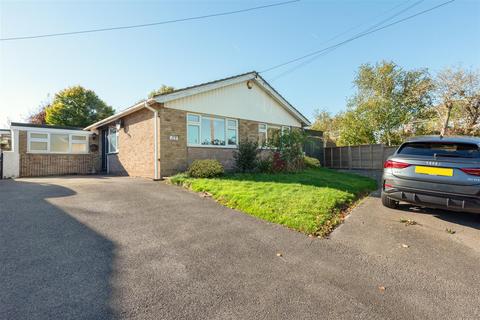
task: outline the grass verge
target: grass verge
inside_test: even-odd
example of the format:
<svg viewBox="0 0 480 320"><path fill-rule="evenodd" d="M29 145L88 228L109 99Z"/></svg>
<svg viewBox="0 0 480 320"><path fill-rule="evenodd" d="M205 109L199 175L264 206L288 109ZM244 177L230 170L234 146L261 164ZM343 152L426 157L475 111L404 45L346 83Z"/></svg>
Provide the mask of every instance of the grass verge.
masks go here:
<svg viewBox="0 0 480 320"><path fill-rule="evenodd" d="M183 174L179 174L170 178L170 183L184 186L196 192L207 192L218 202L228 207L239 210L267 221L280 224L308 234L323 236L332 231L335 226L341 223L343 217L342 212L362 196L376 188L376 182L369 178L322 168L308 169L300 173L262 174L231 174L218 178L208 179L190 178Z"/></svg>

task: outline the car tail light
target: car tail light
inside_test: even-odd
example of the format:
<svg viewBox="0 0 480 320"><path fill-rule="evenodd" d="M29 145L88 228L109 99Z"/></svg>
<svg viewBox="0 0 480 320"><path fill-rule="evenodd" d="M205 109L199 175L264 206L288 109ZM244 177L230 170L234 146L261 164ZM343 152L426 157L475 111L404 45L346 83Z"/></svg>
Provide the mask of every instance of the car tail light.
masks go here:
<svg viewBox="0 0 480 320"><path fill-rule="evenodd" d="M461 168L462 171L470 175L480 176L480 168Z"/></svg>
<svg viewBox="0 0 480 320"><path fill-rule="evenodd" d="M402 162L397 161L387 160L384 164L384 168L390 168L401 169L406 168L410 166L410 164Z"/></svg>

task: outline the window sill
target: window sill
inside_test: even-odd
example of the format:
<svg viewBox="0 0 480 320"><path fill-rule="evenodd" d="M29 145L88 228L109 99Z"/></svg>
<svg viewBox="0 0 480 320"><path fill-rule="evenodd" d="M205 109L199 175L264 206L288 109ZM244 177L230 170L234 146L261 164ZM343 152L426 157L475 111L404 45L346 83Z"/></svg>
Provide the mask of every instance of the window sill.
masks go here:
<svg viewBox="0 0 480 320"><path fill-rule="evenodd" d="M89 152L83 153L73 153L65 152L53 152L35 151L27 151L27 154L33 154L50 155L85 155L89 154Z"/></svg>
<svg viewBox="0 0 480 320"><path fill-rule="evenodd" d="M238 147L237 145L233 146L214 145L187 145L187 147L192 148L209 148L226 149L237 149Z"/></svg>
<svg viewBox="0 0 480 320"><path fill-rule="evenodd" d="M107 155L114 155L119 153L119 151L114 151L116 152L107 152Z"/></svg>

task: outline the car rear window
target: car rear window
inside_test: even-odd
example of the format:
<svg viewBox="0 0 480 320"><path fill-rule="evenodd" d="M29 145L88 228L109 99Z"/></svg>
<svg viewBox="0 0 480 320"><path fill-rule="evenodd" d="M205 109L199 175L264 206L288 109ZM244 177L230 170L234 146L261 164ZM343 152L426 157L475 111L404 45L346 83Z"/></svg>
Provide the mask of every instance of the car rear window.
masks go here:
<svg viewBox="0 0 480 320"><path fill-rule="evenodd" d="M409 155L428 156L451 157L474 158L480 158L480 153L479 148L476 144L466 143L438 142L410 142L406 143L399 149L398 154Z"/></svg>

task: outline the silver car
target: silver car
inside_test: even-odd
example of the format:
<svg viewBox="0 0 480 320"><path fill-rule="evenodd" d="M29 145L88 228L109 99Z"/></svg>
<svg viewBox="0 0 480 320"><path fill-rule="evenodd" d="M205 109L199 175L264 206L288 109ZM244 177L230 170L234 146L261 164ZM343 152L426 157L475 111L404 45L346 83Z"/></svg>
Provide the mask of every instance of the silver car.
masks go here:
<svg viewBox="0 0 480 320"><path fill-rule="evenodd" d="M480 138L468 137L453 137L423 136L411 139L402 144L394 154L388 158L384 165L383 182L381 197L383 205L390 208L397 208L400 201L415 204L423 207L438 208L456 211L480 213Z"/></svg>

